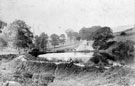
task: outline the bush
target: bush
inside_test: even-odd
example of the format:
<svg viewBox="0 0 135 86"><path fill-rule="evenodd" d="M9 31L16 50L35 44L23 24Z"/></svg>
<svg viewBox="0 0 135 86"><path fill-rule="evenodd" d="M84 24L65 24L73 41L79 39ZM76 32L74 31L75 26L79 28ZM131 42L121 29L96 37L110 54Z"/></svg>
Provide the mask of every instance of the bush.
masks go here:
<svg viewBox="0 0 135 86"><path fill-rule="evenodd" d="M25 54L25 59L30 60L36 60L38 58L34 56L33 56L30 54Z"/></svg>
<svg viewBox="0 0 135 86"><path fill-rule="evenodd" d="M126 32L121 32L120 34L121 36L125 36L126 34Z"/></svg>
<svg viewBox="0 0 135 86"><path fill-rule="evenodd" d="M121 42L112 41L107 43L107 48L109 48L108 50L106 49L103 53L103 51L96 53L94 53L93 57L89 60L96 64L100 66L101 63L102 64L104 65L101 65L102 68L102 66L104 67L106 65L110 65L109 61L108 63L109 59L111 61L118 62L122 65L124 65L129 64L134 62L134 42L130 40L126 40L125 42L119 41Z"/></svg>
<svg viewBox="0 0 135 86"><path fill-rule="evenodd" d="M118 60L122 61L123 59L126 63L127 62L132 60L132 62L134 58L133 54L134 50L134 45L132 41L130 40L128 40L124 42L119 42L117 43L115 48L113 48L112 53L113 55L117 56Z"/></svg>

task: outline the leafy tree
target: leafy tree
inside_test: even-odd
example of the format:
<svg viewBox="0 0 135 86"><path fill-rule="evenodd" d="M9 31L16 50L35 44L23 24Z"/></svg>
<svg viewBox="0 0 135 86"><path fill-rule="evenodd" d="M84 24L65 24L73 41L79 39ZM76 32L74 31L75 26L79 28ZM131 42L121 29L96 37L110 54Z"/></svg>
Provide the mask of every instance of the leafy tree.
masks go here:
<svg viewBox="0 0 135 86"><path fill-rule="evenodd" d="M75 39L79 41L81 40L81 37L79 36Z"/></svg>
<svg viewBox="0 0 135 86"><path fill-rule="evenodd" d="M40 50L42 51L46 51L47 49L48 37L48 35L43 32L42 34L41 32L40 39Z"/></svg>
<svg viewBox="0 0 135 86"><path fill-rule="evenodd" d="M85 40L89 40L91 36L90 37L91 33L90 35L91 32L87 32L89 31L88 28L83 27L79 32L79 34L81 38L81 39Z"/></svg>
<svg viewBox="0 0 135 86"><path fill-rule="evenodd" d="M53 34L49 37L51 37L51 43L54 47L59 44L59 36L57 34Z"/></svg>
<svg viewBox="0 0 135 86"><path fill-rule="evenodd" d="M79 38L79 33L77 32L73 32L72 35L74 40L77 40L78 36Z"/></svg>
<svg viewBox="0 0 135 86"><path fill-rule="evenodd" d="M42 34L41 32L40 36L37 35L33 38L35 38L34 42L35 46L35 48L40 50L41 51L45 52L47 50L48 36L48 35L43 32Z"/></svg>
<svg viewBox="0 0 135 86"><path fill-rule="evenodd" d="M66 39L65 34L61 34L59 40L60 38L60 43L63 43L64 44Z"/></svg>
<svg viewBox="0 0 135 86"><path fill-rule="evenodd" d="M130 61L133 60L134 55L133 57L134 48L134 44L133 41L129 40L124 41L126 42L121 42L121 41L116 43L115 45L116 46L112 48L112 55L116 57L118 59L116 60L122 61L122 60L126 61Z"/></svg>
<svg viewBox="0 0 135 86"><path fill-rule="evenodd" d="M94 57L90 60L92 61L96 64L99 64L99 67L101 64L101 67L104 67L105 64L109 64L110 63L106 60L110 60L120 62L122 64L126 64L127 62L129 63L133 61L134 61L134 53L133 55L134 49L134 42L130 40L125 40L124 42L120 41L121 42L114 41L110 41L108 40L114 37L112 32L111 28L107 27L102 27L102 28L96 31L93 36L94 43L93 44L93 48L100 50L95 54L94 53Z"/></svg>
<svg viewBox="0 0 135 86"><path fill-rule="evenodd" d="M100 52L95 52L93 56L90 60L90 61L94 62L94 63L99 65L100 68L103 68L104 66L109 64L108 60L115 61L119 62L121 65L125 65L127 63L133 63L134 61L134 45L133 41L129 40L124 41L126 42L119 41L121 42L111 42L112 46L111 46L103 52L102 50L102 52L98 51Z"/></svg>
<svg viewBox="0 0 135 86"><path fill-rule="evenodd" d="M70 41L74 40L73 41L80 39L78 38L80 37L78 32L76 32L71 29L67 29L66 32L67 36L70 40Z"/></svg>
<svg viewBox="0 0 135 86"><path fill-rule="evenodd" d="M34 38L35 40L34 41L35 47L36 49L40 49L40 38L37 34Z"/></svg>
<svg viewBox="0 0 135 86"><path fill-rule="evenodd" d="M103 27L99 29L93 33L92 39L94 40L93 47L95 49L106 49L107 46L108 48L107 44L109 39L114 37L113 34L112 30L110 29L112 28L107 27Z"/></svg>
<svg viewBox="0 0 135 86"><path fill-rule="evenodd" d="M67 29L66 32L67 36L71 42L72 38L73 40L73 32L75 32L71 29Z"/></svg>
<svg viewBox="0 0 135 86"><path fill-rule="evenodd" d="M4 39L5 40L9 42L15 43L16 39L17 41L18 32L16 26L12 24L9 24L6 28L2 30L2 35Z"/></svg>
<svg viewBox="0 0 135 86"><path fill-rule="evenodd" d="M111 38L113 38L113 33L110 27L103 27L99 29L95 32L94 32L93 36L93 40L105 40L105 41Z"/></svg>
<svg viewBox="0 0 135 86"><path fill-rule="evenodd" d="M84 27L81 29L80 29L79 33L79 37L83 40L92 40L93 34L93 33L102 27L99 26L93 26L89 28Z"/></svg>
<svg viewBox="0 0 135 86"><path fill-rule="evenodd" d="M24 21L20 20L15 20L12 24L11 22L10 29L14 31L15 31L15 37L14 35L15 39L14 45L19 48L29 48L29 47L33 42L32 43L33 35L33 34L30 30L30 28Z"/></svg>

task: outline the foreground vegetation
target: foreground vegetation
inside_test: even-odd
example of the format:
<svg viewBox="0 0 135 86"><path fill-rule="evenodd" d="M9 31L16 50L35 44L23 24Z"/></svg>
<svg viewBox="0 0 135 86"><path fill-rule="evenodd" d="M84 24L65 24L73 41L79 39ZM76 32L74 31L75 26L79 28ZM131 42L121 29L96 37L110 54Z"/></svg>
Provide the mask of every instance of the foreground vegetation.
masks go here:
<svg viewBox="0 0 135 86"><path fill-rule="evenodd" d="M32 56L28 55L16 57L16 55L10 55L5 59L6 55L1 61L0 70L0 83L4 83L0 86L5 86L7 85L3 85L7 83L11 84L9 86L14 83L10 83L11 81L17 83L12 86L15 86L56 86L75 86L73 85L82 86L133 86L135 83L135 69L134 64L133 64L129 66L115 66L108 69L100 69L94 66L86 67L77 66L77 65L70 63L63 63L59 64L36 61L38 62L31 61L31 59L27 59L26 61L26 58L33 58Z"/></svg>

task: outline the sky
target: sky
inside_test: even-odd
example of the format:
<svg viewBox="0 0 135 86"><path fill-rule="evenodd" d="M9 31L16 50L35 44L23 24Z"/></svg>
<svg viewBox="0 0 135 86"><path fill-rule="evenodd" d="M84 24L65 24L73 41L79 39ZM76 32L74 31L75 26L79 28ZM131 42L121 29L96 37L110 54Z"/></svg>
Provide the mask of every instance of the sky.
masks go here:
<svg viewBox="0 0 135 86"><path fill-rule="evenodd" d="M131 25L135 24L135 0L0 0L0 19L8 23L10 23L17 19L24 20L30 27L31 25L31 29L34 33L35 34L39 34L42 32L44 32L50 35L51 34L55 33L58 34L65 33L65 30L69 29L73 29L74 31L78 31L83 27L89 27L97 25L104 26L115 27L125 25ZM112 29L115 31L119 31L119 29Z"/></svg>

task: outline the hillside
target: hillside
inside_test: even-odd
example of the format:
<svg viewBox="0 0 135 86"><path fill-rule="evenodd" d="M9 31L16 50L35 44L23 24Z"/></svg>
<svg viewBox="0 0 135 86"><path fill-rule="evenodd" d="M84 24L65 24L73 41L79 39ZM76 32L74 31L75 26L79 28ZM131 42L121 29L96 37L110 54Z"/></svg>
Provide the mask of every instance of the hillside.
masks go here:
<svg viewBox="0 0 135 86"><path fill-rule="evenodd" d="M134 25L121 25L123 26L111 27L112 28L114 33L119 32L121 32L134 27Z"/></svg>
<svg viewBox="0 0 135 86"><path fill-rule="evenodd" d="M131 27L133 28L129 28L123 31L117 32L114 33L115 38L112 40L121 41L132 40L135 44L135 27ZM122 34L123 33L125 34Z"/></svg>

